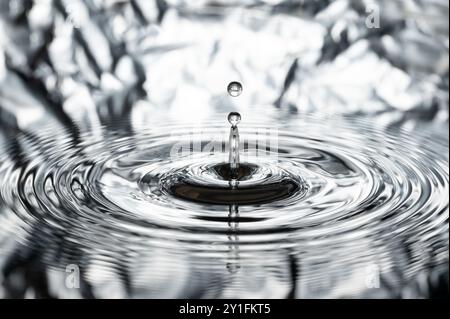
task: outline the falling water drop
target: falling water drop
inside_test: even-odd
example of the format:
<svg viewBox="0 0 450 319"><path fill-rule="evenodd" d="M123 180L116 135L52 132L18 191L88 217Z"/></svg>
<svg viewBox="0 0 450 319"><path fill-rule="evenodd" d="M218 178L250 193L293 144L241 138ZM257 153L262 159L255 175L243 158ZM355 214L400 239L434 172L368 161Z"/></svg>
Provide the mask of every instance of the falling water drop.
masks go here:
<svg viewBox="0 0 450 319"><path fill-rule="evenodd" d="M235 97L240 96L243 90L242 84L238 82L234 81L232 82L230 82L227 88L227 90L230 96Z"/></svg>
<svg viewBox="0 0 450 319"><path fill-rule="evenodd" d="M231 112L228 116L228 120L231 125L230 132L229 145L230 143L229 150L229 160L230 168L232 172L236 172L239 166L239 131L237 126L240 122L241 118L240 114L236 112ZM234 175L236 174L231 174Z"/></svg>
<svg viewBox="0 0 450 319"><path fill-rule="evenodd" d="M240 123L241 119L241 115L239 113L235 112L231 112L230 114L229 112L228 119L229 123L233 126L231 127L235 127Z"/></svg>

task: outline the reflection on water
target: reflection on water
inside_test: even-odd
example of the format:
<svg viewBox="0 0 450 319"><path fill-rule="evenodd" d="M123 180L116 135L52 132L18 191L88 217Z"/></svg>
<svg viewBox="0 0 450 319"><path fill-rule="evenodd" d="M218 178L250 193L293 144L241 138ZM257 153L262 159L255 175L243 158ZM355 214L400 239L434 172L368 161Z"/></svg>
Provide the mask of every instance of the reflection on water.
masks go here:
<svg viewBox="0 0 450 319"><path fill-rule="evenodd" d="M1 134L8 137L0 147L0 259L3 282L0 292L7 297L116 297L181 298L212 297L269 297L292 298L341 297L433 297L448 285L448 142L422 135L412 137L356 118L327 119L307 116L276 121L279 125L276 155L258 156L247 143L241 150L243 167L252 168L239 181L238 188L271 185L289 180L300 186L281 199L240 205L225 202L213 203L186 199L173 193L173 185L185 184L222 189L230 187L217 169L229 159L227 152L198 152L193 148L188 156L170 157L173 145L193 137L202 145L209 142L220 128L228 127L224 115L204 123L202 135L191 135L192 127L169 122L143 126L123 121L84 132L48 125L35 130L3 129ZM240 136L253 136L258 128L274 124L271 117L240 125ZM72 289L67 285L68 265L79 270L79 289Z"/></svg>

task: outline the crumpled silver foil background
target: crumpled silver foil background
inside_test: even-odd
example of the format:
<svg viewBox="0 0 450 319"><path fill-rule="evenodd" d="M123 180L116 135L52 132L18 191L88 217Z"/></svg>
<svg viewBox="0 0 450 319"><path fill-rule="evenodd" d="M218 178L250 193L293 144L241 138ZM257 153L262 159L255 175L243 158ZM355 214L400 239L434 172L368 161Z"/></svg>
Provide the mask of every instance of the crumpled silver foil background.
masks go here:
<svg viewBox="0 0 450 319"><path fill-rule="evenodd" d="M159 114L190 122L233 110L259 112L274 108L283 116L317 113L331 116L344 115L368 117L389 127L412 131L425 130L448 142L449 102L449 4L447 0L240 0L84 0L1 0L0 5L0 144L18 129L36 128L43 123L53 122L62 126L76 125L81 131L129 117L138 122ZM237 80L243 84L243 93L238 99L229 99L226 91L227 83ZM378 27L368 27L371 15L380 16ZM10 242L0 244L0 254L10 250ZM424 275L423 282L429 279Z"/></svg>
<svg viewBox="0 0 450 319"><path fill-rule="evenodd" d="M310 112L376 115L382 121L411 128L424 123L448 123L448 73L449 67L448 14L449 6L446 0L358 1L343 0L331 1L276 0L256 1L96 0L81 1L75 0L13 0L0 2L0 106L2 121L11 120L22 126L46 117L66 117L83 125L93 125L95 121L105 122L147 108L176 115L197 113L204 117L233 108L242 110L250 106L276 107L287 113ZM245 94L232 106L226 96L226 84L232 80L242 81ZM368 22L378 22L378 27L368 27ZM379 15L379 21L370 19Z"/></svg>

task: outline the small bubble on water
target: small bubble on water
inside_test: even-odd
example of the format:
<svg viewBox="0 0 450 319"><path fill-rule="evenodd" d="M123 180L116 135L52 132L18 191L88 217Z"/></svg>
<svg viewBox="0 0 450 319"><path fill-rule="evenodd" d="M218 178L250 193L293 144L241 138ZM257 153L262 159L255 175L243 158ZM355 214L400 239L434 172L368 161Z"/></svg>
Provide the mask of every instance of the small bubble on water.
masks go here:
<svg viewBox="0 0 450 319"><path fill-rule="evenodd" d="M235 81L228 84L227 90L230 96L235 97L241 95L243 88L241 83Z"/></svg>
<svg viewBox="0 0 450 319"><path fill-rule="evenodd" d="M229 112L228 119L229 123L234 127L238 125L240 123L241 119L241 115L239 113L235 112L231 112L230 114Z"/></svg>

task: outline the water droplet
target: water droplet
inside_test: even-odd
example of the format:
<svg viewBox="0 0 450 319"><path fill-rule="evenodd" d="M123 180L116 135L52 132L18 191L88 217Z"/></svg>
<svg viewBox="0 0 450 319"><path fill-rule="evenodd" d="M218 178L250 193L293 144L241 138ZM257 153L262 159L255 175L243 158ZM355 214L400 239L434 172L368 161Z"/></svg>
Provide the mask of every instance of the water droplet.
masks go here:
<svg viewBox="0 0 450 319"><path fill-rule="evenodd" d="M229 123L234 127L238 125L236 124L239 124L241 120L241 115L239 113L235 112L231 112L230 114L229 112L228 119Z"/></svg>
<svg viewBox="0 0 450 319"><path fill-rule="evenodd" d="M232 125L230 129L229 148L229 161L230 167L233 172L232 175L236 175L239 164L239 132L237 126L241 119L241 115L236 112L231 112L228 116L228 122Z"/></svg>
<svg viewBox="0 0 450 319"><path fill-rule="evenodd" d="M233 97L237 97L237 96L241 95L243 88L241 83L235 81L230 83L229 84L227 88L228 93Z"/></svg>

